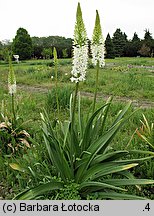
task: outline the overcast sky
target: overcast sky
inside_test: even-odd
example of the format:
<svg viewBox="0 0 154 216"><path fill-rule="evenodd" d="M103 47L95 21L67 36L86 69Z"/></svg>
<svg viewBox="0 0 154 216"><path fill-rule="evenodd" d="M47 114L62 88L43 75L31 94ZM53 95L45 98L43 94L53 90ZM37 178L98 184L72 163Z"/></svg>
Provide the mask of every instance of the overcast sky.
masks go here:
<svg viewBox="0 0 154 216"><path fill-rule="evenodd" d="M128 35L128 39L131 39L135 31L141 39L144 37L144 31L147 27L151 33L154 38L154 0L0 0L0 41L4 39L11 39L15 37L16 32L19 27L25 28L31 36L36 36L40 37L43 36L56 35L68 37L73 37L74 28L77 3L80 2L82 10L84 22L87 30L88 36L90 39L92 34L95 20L95 12L97 8L100 15L102 28L104 37L104 39L109 31L111 37L117 28L119 28Z"/></svg>

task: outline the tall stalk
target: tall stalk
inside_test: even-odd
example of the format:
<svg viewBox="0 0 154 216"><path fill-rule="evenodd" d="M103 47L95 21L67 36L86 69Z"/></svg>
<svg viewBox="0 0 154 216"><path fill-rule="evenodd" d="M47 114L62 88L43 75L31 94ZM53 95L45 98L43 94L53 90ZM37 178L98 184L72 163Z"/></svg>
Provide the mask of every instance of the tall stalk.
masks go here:
<svg viewBox="0 0 154 216"><path fill-rule="evenodd" d="M80 3L78 3L76 15L76 20L74 32L73 51L73 67L71 73L72 74L71 81L76 83L74 96L73 98L73 102L71 116L71 126L70 130L71 134L70 153L70 163L72 171L73 173L74 171L74 166L73 168L75 153L76 155L76 143L75 136L74 136L76 132L75 129L75 115L77 99L78 92L79 86L79 82L81 82L85 80L86 72L88 61L88 42L87 35L85 27L82 16L82 12L81 10Z"/></svg>
<svg viewBox="0 0 154 216"><path fill-rule="evenodd" d="M73 168L74 160L73 161L74 154L74 147L75 149L74 142L74 134L75 126L74 128L75 124L75 114L76 108L77 98L79 86L79 82L77 82L75 87L75 91L73 99L72 113L71 118L71 141L70 150L70 154L71 168L74 176L74 166Z"/></svg>
<svg viewBox="0 0 154 216"><path fill-rule="evenodd" d="M73 101L72 113L72 117L71 121L72 127L74 125L75 115L76 106L78 91L79 87L79 83L80 82L76 83L74 96Z"/></svg>
<svg viewBox="0 0 154 216"><path fill-rule="evenodd" d="M55 79L56 93L56 100L57 106L58 118L60 118L60 109L59 105L58 92L58 71L57 67L58 61L56 48L54 46L53 56L54 54L54 59L55 73Z"/></svg>
<svg viewBox="0 0 154 216"><path fill-rule="evenodd" d="M16 123L16 119L15 106L14 94L11 94L11 101L12 111L13 117L12 124L15 125Z"/></svg>
<svg viewBox="0 0 154 216"><path fill-rule="evenodd" d="M97 61L96 70L96 76L95 89L94 97L93 106L93 113L95 110L96 102L97 96L98 84L99 70L99 61Z"/></svg>
<svg viewBox="0 0 154 216"><path fill-rule="evenodd" d="M104 67L105 63L104 58L105 49L104 48L104 42L102 34L102 30L101 27L99 14L97 10L96 11L96 15L95 24L93 32L92 43L91 47L92 53L92 62L95 67L96 65L96 76L95 91L94 96L93 109L93 113L95 110L96 102L98 86L98 82L99 70L100 67Z"/></svg>
<svg viewBox="0 0 154 216"><path fill-rule="evenodd" d="M14 124L16 124L16 119L15 104L15 100L14 96L16 92L16 79L14 71L12 65L11 58L9 55L9 70L8 81L8 85L9 93L11 96L11 105L12 111L11 109L13 117L12 122Z"/></svg>

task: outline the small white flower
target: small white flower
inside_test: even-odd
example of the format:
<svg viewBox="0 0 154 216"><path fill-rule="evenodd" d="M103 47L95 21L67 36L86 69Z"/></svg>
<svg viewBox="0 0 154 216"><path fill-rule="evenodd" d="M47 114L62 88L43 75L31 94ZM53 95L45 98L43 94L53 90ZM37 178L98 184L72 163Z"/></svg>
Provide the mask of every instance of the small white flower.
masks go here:
<svg viewBox="0 0 154 216"><path fill-rule="evenodd" d="M51 76L51 79L55 78L53 77L55 76Z"/></svg>
<svg viewBox="0 0 154 216"><path fill-rule="evenodd" d="M93 56L92 61L93 65L95 65L96 67L97 63L98 62L99 62L99 66L102 67L106 66L105 65L104 54L105 56L105 49L103 44L95 45L97 44L91 46L92 54L92 58Z"/></svg>
<svg viewBox="0 0 154 216"><path fill-rule="evenodd" d="M72 74L74 78L77 78L74 80L76 83L76 79L79 79L77 80L79 81L83 81L85 80L86 72L88 61L88 50L87 43L86 45L79 47L74 47L74 51L73 64L73 68L71 72L71 74Z"/></svg>

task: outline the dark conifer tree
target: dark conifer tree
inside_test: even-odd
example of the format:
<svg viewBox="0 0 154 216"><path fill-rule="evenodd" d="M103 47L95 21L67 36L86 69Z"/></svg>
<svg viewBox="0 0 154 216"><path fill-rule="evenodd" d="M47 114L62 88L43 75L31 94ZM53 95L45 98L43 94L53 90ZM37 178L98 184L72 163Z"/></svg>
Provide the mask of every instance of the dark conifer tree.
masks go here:
<svg viewBox="0 0 154 216"><path fill-rule="evenodd" d="M152 35L149 31L149 30L146 29L145 31L144 40L143 41L144 47L149 47L150 51L149 55L152 56L153 56L154 50L154 38L153 40Z"/></svg>
<svg viewBox="0 0 154 216"><path fill-rule="evenodd" d="M115 52L115 56L118 57L124 56L125 47L127 42L127 37L125 33L121 33L123 32L118 28L113 35L113 41Z"/></svg>
<svg viewBox="0 0 154 216"><path fill-rule="evenodd" d="M115 58L115 54L114 47L112 40L109 33L108 32L105 42L105 48L106 52L105 57L108 58L113 58L111 59Z"/></svg>
<svg viewBox="0 0 154 216"><path fill-rule="evenodd" d="M132 48L133 56L135 57L139 55L138 51L140 50L141 46L141 41L136 32L135 32L132 39Z"/></svg>

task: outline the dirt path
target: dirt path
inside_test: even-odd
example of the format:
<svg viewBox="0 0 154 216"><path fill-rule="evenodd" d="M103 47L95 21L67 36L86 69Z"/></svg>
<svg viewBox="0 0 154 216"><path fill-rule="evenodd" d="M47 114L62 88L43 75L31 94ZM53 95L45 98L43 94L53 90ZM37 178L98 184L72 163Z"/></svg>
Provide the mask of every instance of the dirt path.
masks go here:
<svg viewBox="0 0 154 216"><path fill-rule="evenodd" d="M146 100L142 100L132 99L128 97L126 97L114 96L114 101L121 102L127 102L131 100L134 107L139 107L147 109L148 108L154 108L154 102L153 102ZM23 91L36 92L46 93L48 92L48 88L46 87L38 86L34 86L24 85L18 84L18 89L25 90ZM97 97L97 101L98 100L104 99L106 100L112 95L104 95L100 93L98 93ZM93 93L87 92L81 92L81 96L85 97L89 97L87 98L91 99L93 98Z"/></svg>
<svg viewBox="0 0 154 216"><path fill-rule="evenodd" d="M154 108L154 102L153 102L146 100L142 100L132 99L128 97L126 97L114 96L113 99L113 101L120 102L129 102L131 100L134 107L139 107L147 109L148 108ZM113 95L104 95L100 93L98 93L97 98L99 101L102 98L106 100L111 96ZM89 98L93 98L93 93L85 92L81 92L81 95L86 96Z"/></svg>
<svg viewBox="0 0 154 216"><path fill-rule="evenodd" d="M39 86L33 86L22 84L18 84L17 87L17 89L25 91L33 92L37 93L41 92L39 93L47 93L49 89L47 87Z"/></svg>
<svg viewBox="0 0 154 216"><path fill-rule="evenodd" d="M132 99L128 97L114 96L113 101L120 102L127 102L131 100L134 107L140 107L146 109L154 108L154 102L148 100L144 100ZM41 86L33 86L22 84L18 84L17 89L19 90L31 92L40 93L46 93L48 92L49 88ZM106 100L111 96L113 95L105 95L101 93L98 93L97 96L97 100L105 99ZM87 92L81 92L81 96L85 97L89 97L87 98L91 99L93 98L93 93ZM7 86L6 87L7 89Z"/></svg>

